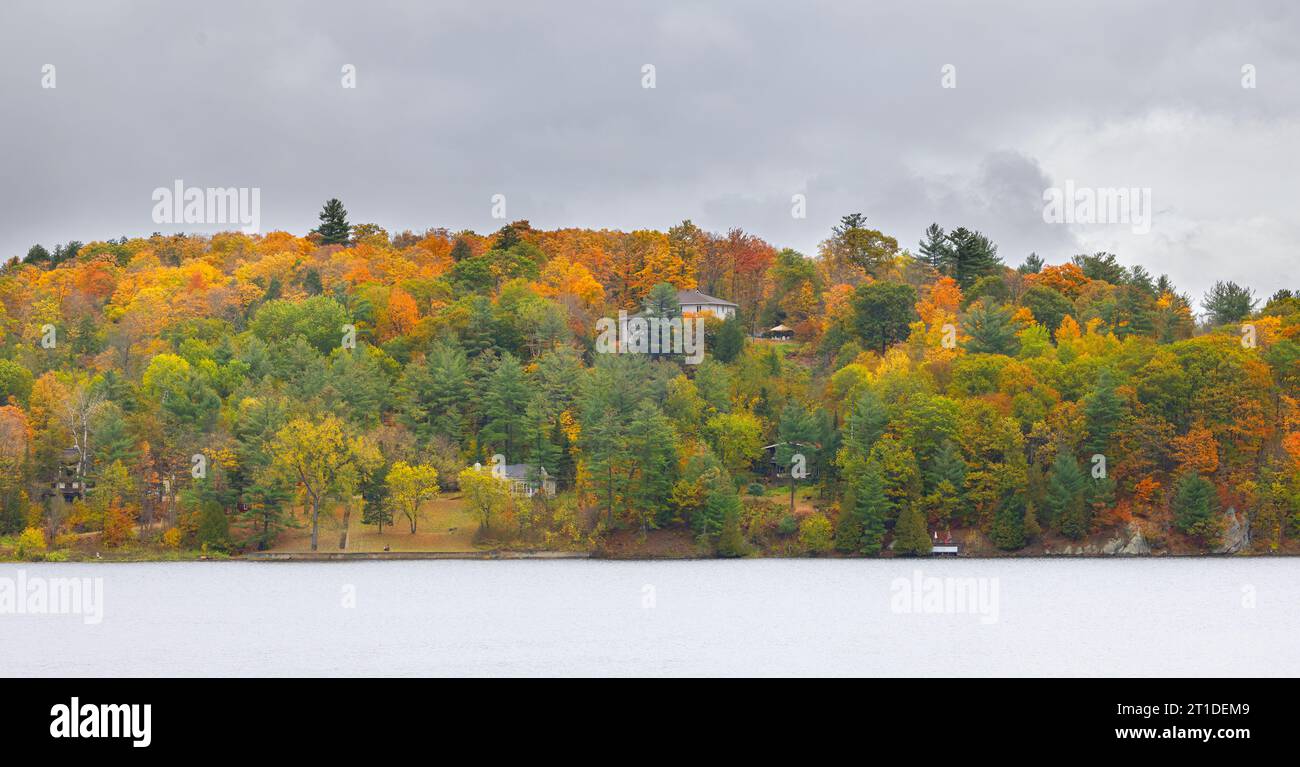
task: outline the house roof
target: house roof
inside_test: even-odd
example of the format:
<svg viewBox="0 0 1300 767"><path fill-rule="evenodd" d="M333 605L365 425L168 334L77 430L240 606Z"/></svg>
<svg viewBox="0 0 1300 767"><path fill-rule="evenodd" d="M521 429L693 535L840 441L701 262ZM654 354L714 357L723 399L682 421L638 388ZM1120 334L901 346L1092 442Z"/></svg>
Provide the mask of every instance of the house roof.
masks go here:
<svg viewBox="0 0 1300 767"><path fill-rule="evenodd" d="M504 475L506 479L523 481L528 479L528 475L531 468L529 464L523 463L517 464L509 464L504 467ZM544 466L541 471L545 471Z"/></svg>
<svg viewBox="0 0 1300 767"><path fill-rule="evenodd" d="M695 305L712 305L738 307L738 304L707 295L695 290L677 290L677 297L678 303L684 305L688 304Z"/></svg>
<svg viewBox="0 0 1300 767"><path fill-rule="evenodd" d="M782 324L776 326L771 328L768 332L772 333L781 332L792 332L792 329Z"/></svg>

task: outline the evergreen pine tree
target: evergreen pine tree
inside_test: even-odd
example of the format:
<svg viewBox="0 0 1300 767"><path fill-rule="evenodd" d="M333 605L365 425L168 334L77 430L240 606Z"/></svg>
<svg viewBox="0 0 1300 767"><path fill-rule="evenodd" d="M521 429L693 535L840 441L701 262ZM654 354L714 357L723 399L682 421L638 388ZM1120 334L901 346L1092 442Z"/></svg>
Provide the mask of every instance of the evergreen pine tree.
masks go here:
<svg viewBox="0 0 1300 767"><path fill-rule="evenodd" d="M1093 453L1104 453L1108 446L1111 436L1119 426L1125 411L1124 404L1117 394L1117 385L1114 373L1109 369L1103 369L1099 375L1093 390L1085 398L1084 412L1087 435L1084 448Z"/></svg>
<svg viewBox="0 0 1300 767"><path fill-rule="evenodd" d="M488 379L483 398L483 409L484 423L481 430L481 441L507 456L507 462L518 461L521 450L525 417L523 405L527 400L528 388L523 369L519 362L513 355L506 353L500 358Z"/></svg>
<svg viewBox="0 0 1300 767"><path fill-rule="evenodd" d="M363 499L362 524L377 525L379 534L382 535L384 526L393 526L394 518L392 507L387 500L388 493L387 478L389 466L383 465L369 473L360 487L360 493Z"/></svg>
<svg viewBox="0 0 1300 767"><path fill-rule="evenodd" d="M936 223L932 223L926 230L919 246L920 255L918 260L936 270L942 272L945 266L952 261L951 245L944 230Z"/></svg>
<svg viewBox="0 0 1300 767"><path fill-rule="evenodd" d="M745 332L740 320L737 315L732 315L723 321L716 335L713 348L713 356L718 360L724 363L729 363L736 359L743 351L745 340Z"/></svg>
<svg viewBox="0 0 1300 767"><path fill-rule="evenodd" d="M1002 263L997 254L997 247L986 237L978 232L959 227L948 234L950 246L943 272L953 277L964 291L982 276L996 274L1002 269Z"/></svg>
<svg viewBox="0 0 1300 767"><path fill-rule="evenodd" d="M457 238L454 243L450 251L450 257L454 263L458 263L473 257L473 252L468 242L463 238Z"/></svg>
<svg viewBox="0 0 1300 767"><path fill-rule="evenodd" d="M671 509L670 504L671 492L676 476L676 455L673 447L676 442L676 435L669 420L652 401L643 401L633 414L629 423L625 448L634 465L626 495L627 505L644 531L652 522L656 525L669 521Z"/></svg>
<svg viewBox="0 0 1300 767"><path fill-rule="evenodd" d="M722 557L743 557L749 553L749 546L745 539L740 526L740 520L741 504L738 496L733 494L726 502L716 549L718 555Z"/></svg>
<svg viewBox="0 0 1300 767"><path fill-rule="evenodd" d="M1025 522L1026 510L1024 496L1018 492L1007 493L1002 500L995 516L991 533L992 542L1001 549L1011 551L1023 548L1026 540Z"/></svg>
<svg viewBox="0 0 1300 767"><path fill-rule="evenodd" d="M541 486L543 468L550 479L558 479L562 451L559 445L553 441L555 433L553 426L558 420L550 404L543 394L538 393L530 399L526 408L524 428L526 444L525 450L527 463L529 467L529 481Z"/></svg>
<svg viewBox="0 0 1300 767"><path fill-rule="evenodd" d="M1016 270L1022 274L1036 274L1040 273L1044 265L1044 260L1033 251L1026 258L1025 262Z"/></svg>
<svg viewBox="0 0 1300 767"><path fill-rule="evenodd" d="M682 312L681 306L677 299L677 290L670 284L662 281L652 287L646 298L644 308L646 316L669 319L673 319L681 316Z"/></svg>
<svg viewBox="0 0 1300 767"><path fill-rule="evenodd" d="M1023 527L1027 540L1035 538L1043 532L1037 518L1037 510L1034 504L1026 501Z"/></svg>
<svg viewBox="0 0 1300 767"><path fill-rule="evenodd" d="M1045 507L1049 512L1047 521L1056 525L1064 536L1077 540L1087 534L1090 528L1091 521L1085 501L1086 479L1076 460L1071 456L1063 453L1059 455L1053 464L1048 478L1045 502Z"/></svg>
<svg viewBox="0 0 1300 767"><path fill-rule="evenodd" d="M464 351L454 344L438 341L427 353L423 362L417 361L408 364L398 385L400 408L404 423L414 431L421 444L426 443L436 435L442 435L455 442L459 442L465 427L467 405L470 398L470 381L469 364Z"/></svg>
<svg viewBox="0 0 1300 767"><path fill-rule="evenodd" d="M885 520L888 513L889 502L885 494L883 479L878 464L869 461L857 482L852 505L845 517L842 550L874 555L880 553L885 530Z"/></svg>
<svg viewBox="0 0 1300 767"><path fill-rule="evenodd" d="M1251 289L1240 286L1233 282L1217 281L1205 295L1201 303L1207 313L1210 323L1217 326L1239 322L1249 316L1253 312L1257 302Z"/></svg>
<svg viewBox="0 0 1300 767"><path fill-rule="evenodd" d="M968 468L959 449L951 440L945 440L936 453L924 475L927 492L927 505L941 521L963 520L967 509L964 499L965 479Z"/></svg>
<svg viewBox="0 0 1300 767"><path fill-rule="evenodd" d="M802 456L804 471L815 463L817 447L814 443L818 435L816 419L804 407L792 399L782 411L777 432L777 445L775 457L777 464L787 469L790 483L790 514L795 512L795 490L798 479L796 475L796 456Z"/></svg>
<svg viewBox="0 0 1300 767"><path fill-rule="evenodd" d="M889 415L879 396L872 389L864 389L855 404L847 420L845 443L863 456L867 456L884 433L889 420Z"/></svg>
<svg viewBox="0 0 1300 767"><path fill-rule="evenodd" d="M319 215L320 223L319 227L313 231L321 236L321 243L327 245L346 245L349 241L351 228L347 220L347 212L340 201L336 198L332 198L324 204L323 208Z"/></svg>
<svg viewBox="0 0 1300 767"><path fill-rule="evenodd" d="M968 352L1013 356L1020 350L1020 340L1017 335L1018 330L1010 308L1005 306L988 306L983 301L975 303L969 310L964 325L968 338L965 347Z"/></svg>
<svg viewBox="0 0 1300 767"><path fill-rule="evenodd" d="M893 550L896 554L911 555L928 555L931 551L932 543L923 514L917 505L909 502L901 512L894 530L894 541Z"/></svg>
<svg viewBox="0 0 1300 767"><path fill-rule="evenodd" d="M1181 532L1210 539L1215 537L1214 516L1214 487L1206 478L1194 473L1188 473L1177 481L1173 503L1174 524Z"/></svg>
<svg viewBox="0 0 1300 767"><path fill-rule="evenodd" d="M712 482L707 492L704 505L695 516L694 525L697 533L703 538L712 539L721 534L727 516L734 513L738 516L740 508L740 500L738 494L731 488L729 479L720 477Z"/></svg>

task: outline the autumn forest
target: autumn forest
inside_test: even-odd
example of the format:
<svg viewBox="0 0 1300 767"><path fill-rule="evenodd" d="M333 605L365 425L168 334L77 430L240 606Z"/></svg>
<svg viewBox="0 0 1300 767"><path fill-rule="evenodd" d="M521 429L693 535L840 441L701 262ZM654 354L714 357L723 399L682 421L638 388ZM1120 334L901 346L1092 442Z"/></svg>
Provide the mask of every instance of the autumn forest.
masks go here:
<svg viewBox="0 0 1300 767"><path fill-rule="evenodd" d="M342 202L330 200L311 233L169 235L35 246L0 269L0 558L38 559L231 557L269 551L358 550L363 532L376 552L435 529L474 550L563 551L613 556L906 556L950 545L964 555L1297 553L1300 539L1300 293L1221 282L1198 298L1114 253L1079 254L1052 264L1034 254L1010 260L981 232L949 221L915 233L881 233L861 214L845 215L812 255L781 248L743 231L708 232L687 221L664 231L540 230L518 220L488 234L444 229L396 233L350 220ZM620 313L702 322L706 353L697 364L672 351L602 353L597 323ZM714 300L730 313L687 309L685 295Z"/></svg>

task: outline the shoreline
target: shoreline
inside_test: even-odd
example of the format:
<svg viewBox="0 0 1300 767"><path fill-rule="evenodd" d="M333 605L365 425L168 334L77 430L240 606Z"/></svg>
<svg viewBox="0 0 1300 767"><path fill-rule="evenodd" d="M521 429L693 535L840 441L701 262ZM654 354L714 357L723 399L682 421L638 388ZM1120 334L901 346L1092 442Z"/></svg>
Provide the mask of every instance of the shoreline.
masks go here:
<svg viewBox="0 0 1300 767"><path fill-rule="evenodd" d="M756 556L731 558L687 555L618 556L595 552L567 551L516 551L502 550L477 552L449 551L364 552L259 552L241 555L186 558L106 558L70 559L57 562L46 562L11 559L0 560L0 564L139 564L180 562L197 563L250 562L259 563L402 561L452 561L535 560L646 562L700 561L817 560L830 561L876 561L909 560L916 561L1061 560L1114 560L1205 559L1209 560L1244 559L1297 558L1300 554L1292 552L1260 553L1222 553L1104 554L1100 553L1064 554L999 555L995 554L904 556Z"/></svg>

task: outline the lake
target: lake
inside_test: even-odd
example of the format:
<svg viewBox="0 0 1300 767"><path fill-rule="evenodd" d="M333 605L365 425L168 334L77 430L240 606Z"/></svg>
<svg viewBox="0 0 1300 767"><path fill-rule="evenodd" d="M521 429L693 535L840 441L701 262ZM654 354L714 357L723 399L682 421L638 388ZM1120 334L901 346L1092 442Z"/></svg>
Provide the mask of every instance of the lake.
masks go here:
<svg viewBox="0 0 1300 767"><path fill-rule="evenodd" d="M1038 675L1095 676L1300 675L1300 560L1290 559L1127 559L612 561L435 561L304 563L1 564L0 569L0 673L5 676L548 675ZM88 603L81 614L30 614L45 607L29 601L20 613L13 595L56 590L55 578L102 578L102 620L95 623Z"/></svg>

